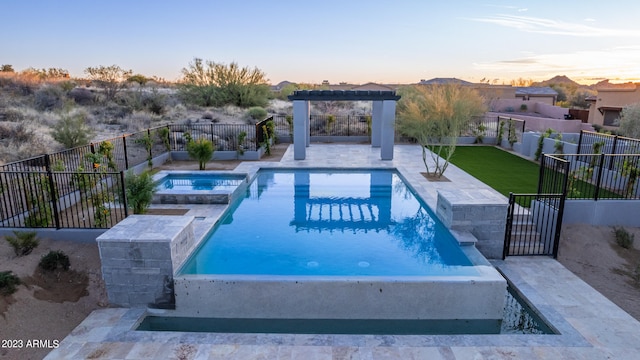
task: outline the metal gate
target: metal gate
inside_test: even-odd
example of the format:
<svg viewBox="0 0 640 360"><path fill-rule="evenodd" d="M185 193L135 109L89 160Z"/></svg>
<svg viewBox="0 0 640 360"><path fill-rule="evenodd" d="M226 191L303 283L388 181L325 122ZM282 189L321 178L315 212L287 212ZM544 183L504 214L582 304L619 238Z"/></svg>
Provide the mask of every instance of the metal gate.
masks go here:
<svg viewBox="0 0 640 360"><path fill-rule="evenodd" d="M565 194L516 194L510 193L503 253L503 259L507 256L516 256L543 255L557 257L565 198Z"/></svg>

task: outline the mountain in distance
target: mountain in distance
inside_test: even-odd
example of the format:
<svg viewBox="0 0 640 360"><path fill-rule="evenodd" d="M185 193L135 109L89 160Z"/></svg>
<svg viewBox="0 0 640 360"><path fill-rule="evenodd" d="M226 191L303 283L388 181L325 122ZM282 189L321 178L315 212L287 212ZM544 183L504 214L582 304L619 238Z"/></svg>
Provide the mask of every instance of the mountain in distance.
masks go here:
<svg viewBox="0 0 640 360"><path fill-rule="evenodd" d="M566 87L573 87L577 88L584 87L588 87L590 86L580 84L572 80L568 77L564 75L557 75L550 79L539 82L535 82L530 86L541 87L554 85L558 85Z"/></svg>
<svg viewBox="0 0 640 360"><path fill-rule="evenodd" d="M589 85L583 85L576 82L572 80L568 77L564 75L559 75L545 81L535 82L530 86L550 86L554 87L558 86L563 87L567 89L588 89L594 91L599 88L634 88L637 86L633 82L619 83L611 83L609 79L605 79L593 84Z"/></svg>

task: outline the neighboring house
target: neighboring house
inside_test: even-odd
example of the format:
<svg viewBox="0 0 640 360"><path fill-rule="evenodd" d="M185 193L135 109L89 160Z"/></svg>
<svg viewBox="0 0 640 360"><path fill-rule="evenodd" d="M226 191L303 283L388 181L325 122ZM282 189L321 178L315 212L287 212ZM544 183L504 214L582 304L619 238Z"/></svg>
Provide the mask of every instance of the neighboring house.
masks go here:
<svg viewBox="0 0 640 360"><path fill-rule="evenodd" d="M594 125L598 125L608 127L615 127L619 126L618 122L622 109L626 106L635 103L640 102L640 83L628 83L624 84L604 84L598 87L596 96L587 98L590 103L588 122Z"/></svg>
<svg viewBox="0 0 640 360"><path fill-rule="evenodd" d="M554 106L556 103L558 95L557 91L550 87L515 87L515 97L524 101L533 101L542 103Z"/></svg>

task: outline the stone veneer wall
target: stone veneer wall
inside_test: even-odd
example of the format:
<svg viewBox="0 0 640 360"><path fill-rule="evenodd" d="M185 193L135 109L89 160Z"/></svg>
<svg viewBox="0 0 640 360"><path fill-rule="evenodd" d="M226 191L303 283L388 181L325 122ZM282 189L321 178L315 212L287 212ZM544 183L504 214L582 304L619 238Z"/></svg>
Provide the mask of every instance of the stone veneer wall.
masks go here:
<svg viewBox="0 0 640 360"><path fill-rule="evenodd" d="M476 247L486 257L492 259L502 259L508 201L502 197L498 197L493 193L487 190L477 189L461 189L456 191L439 190L438 193L436 214L446 227L452 230L466 231L474 235L477 239Z"/></svg>
<svg viewBox="0 0 640 360"><path fill-rule="evenodd" d="M195 245L195 238L193 228L193 216L131 215L97 238L102 265L102 272L110 304L127 307L149 306L163 308L172 308L176 305L173 289L173 274L184 261Z"/></svg>

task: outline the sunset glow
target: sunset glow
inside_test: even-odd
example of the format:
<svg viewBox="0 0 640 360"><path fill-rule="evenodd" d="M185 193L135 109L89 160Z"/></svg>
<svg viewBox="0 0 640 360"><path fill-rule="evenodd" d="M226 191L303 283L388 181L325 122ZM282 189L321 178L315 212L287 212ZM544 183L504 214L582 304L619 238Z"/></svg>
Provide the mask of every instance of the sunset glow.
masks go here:
<svg viewBox="0 0 640 360"><path fill-rule="evenodd" d="M615 82L636 81L640 78L640 23L636 18L640 11L640 1L618 1L614 3L541 1L515 7L512 1L479 2L475 1L438 2L398 1L343 1L303 2L287 0L269 2L253 0L239 2L221 1L178 2L174 1L131 1L116 0L104 3L67 1L24 0L5 3L0 30L4 35L0 63L12 65L18 71L31 67L68 69L72 77L82 77L84 69L91 66L115 64L141 74L175 80L180 79L180 71L195 57L226 63L234 61L243 66L257 67L265 72L272 83L288 80L294 82L317 83L327 80L331 83L413 83L435 77L454 77L472 81L491 79L496 83L507 83L516 78L542 80L563 74L578 82L588 84L607 78Z"/></svg>

